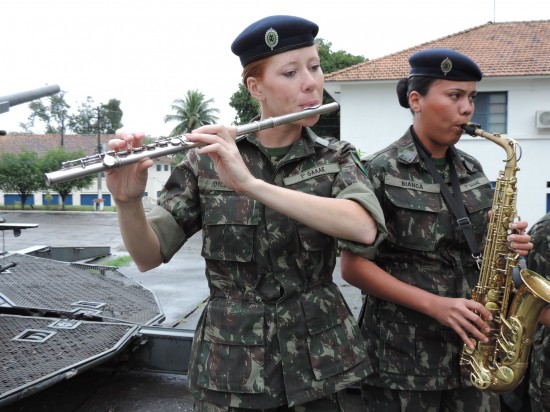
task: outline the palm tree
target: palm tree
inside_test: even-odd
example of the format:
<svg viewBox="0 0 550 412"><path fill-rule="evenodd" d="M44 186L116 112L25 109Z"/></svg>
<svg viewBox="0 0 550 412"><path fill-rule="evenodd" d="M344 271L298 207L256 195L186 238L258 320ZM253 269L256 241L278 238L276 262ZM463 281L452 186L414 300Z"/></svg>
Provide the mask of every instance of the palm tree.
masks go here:
<svg viewBox="0 0 550 412"><path fill-rule="evenodd" d="M178 123L175 128L171 131L170 136L174 136L179 135L197 128L203 125L210 124L214 124L219 118L214 114L219 113L219 109L208 107L213 101L213 99L205 100L204 94L196 90L194 91L187 91L185 98L178 98L173 101L171 107L175 114L166 115L164 119L165 123L177 121Z"/></svg>

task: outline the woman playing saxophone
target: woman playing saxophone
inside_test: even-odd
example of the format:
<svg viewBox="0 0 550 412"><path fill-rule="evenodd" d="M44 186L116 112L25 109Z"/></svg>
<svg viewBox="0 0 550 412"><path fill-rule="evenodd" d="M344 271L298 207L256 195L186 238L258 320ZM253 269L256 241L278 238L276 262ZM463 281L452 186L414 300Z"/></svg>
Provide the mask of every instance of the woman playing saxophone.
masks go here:
<svg viewBox="0 0 550 412"><path fill-rule="evenodd" d="M449 49L421 50L410 57L410 75L398 82L397 91L400 104L412 111L413 123L402 137L384 149L367 157L363 162L385 214L388 236L378 247L374 258L369 260L367 253L342 252L341 265L343 278L366 292L362 330L367 342L368 356L376 371L362 382L362 394L368 411L499 411L498 395L472 387L462 376L459 361L463 344L474 346L471 338L486 342L491 314L483 305L471 299L472 290L478 281L479 271L474 255L481 250L485 239L493 195L490 183L478 160L454 147L463 133L462 126L473 117L477 83L483 77L478 65L465 55ZM513 222L513 232L508 237L509 247L524 256L532 246L529 235L525 235L526 221Z"/></svg>

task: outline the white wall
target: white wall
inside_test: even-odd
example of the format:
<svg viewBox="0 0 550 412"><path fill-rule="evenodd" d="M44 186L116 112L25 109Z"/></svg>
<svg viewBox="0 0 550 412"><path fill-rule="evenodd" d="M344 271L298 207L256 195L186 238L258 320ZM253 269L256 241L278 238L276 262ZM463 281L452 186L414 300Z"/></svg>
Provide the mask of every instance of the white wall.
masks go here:
<svg viewBox="0 0 550 412"><path fill-rule="evenodd" d="M550 110L550 78L517 77L519 78L486 78L478 84L478 91L483 92L508 91L508 132L506 136L517 140L522 150L522 156L518 163L518 192L517 209L521 218L532 224L546 212L546 197L550 190L546 185L550 180L550 167L548 157L550 153L550 129L536 129L535 112L539 110ZM403 135L411 123L412 116L409 110L400 107L395 90L396 81L369 82L328 82L326 89L341 104L341 138L353 144L365 155L380 150ZM493 181L497 178L498 172L504 168L506 153L502 148L486 139L463 136L457 147L476 157L482 164L489 179Z"/></svg>

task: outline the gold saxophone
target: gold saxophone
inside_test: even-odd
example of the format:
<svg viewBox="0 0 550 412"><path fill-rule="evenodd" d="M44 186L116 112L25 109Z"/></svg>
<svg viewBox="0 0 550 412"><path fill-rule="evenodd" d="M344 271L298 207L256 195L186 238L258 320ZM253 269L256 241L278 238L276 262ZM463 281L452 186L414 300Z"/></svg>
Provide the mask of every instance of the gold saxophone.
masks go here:
<svg viewBox="0 0 550 412"><path fill-rule="evenodd" d="M522 380L528 365L532 339L541 312L550 301L550 282L536 273L527 269L520 270L520 274L523 284L516 290L512 276L514 267L518 266L519 255L509 249L507 237L510 232L509 226L516 218L516 181L517 164L516 149L520 146L513 140L486 132L473 123L469 123L462 128L470 135L483 137L501 146L507 154L505 171L500 171L496 184L488 233L482 256L479 281L472 293L472 299L484 305L492 314L493 320L487 322L491 329L487 336L490 340L485 343L474 340L475 348L471 349L464 345L460 361L462 372L476 388L500 393L512 391Z"/></svg>

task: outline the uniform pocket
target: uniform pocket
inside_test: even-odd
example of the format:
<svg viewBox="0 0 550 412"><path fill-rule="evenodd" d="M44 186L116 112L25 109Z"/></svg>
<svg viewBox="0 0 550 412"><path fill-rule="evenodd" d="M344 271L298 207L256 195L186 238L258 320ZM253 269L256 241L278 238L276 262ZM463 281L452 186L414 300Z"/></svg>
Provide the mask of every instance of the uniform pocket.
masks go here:
<svg viewBox="0 0 550 412"><path fill-rule="evenodd" d="M202 256L209 259L228 261L250 262L253 256L254 233L259 221L259 207L256 201L232 192L225 191L219 194L213 192L201 195L204 203L204 216Z"/></svg>
<svg viewBox="0 0 550 412"><path fill-rule="evenodd" d="M256 303L220 301L213 301L208 304L204 329L203 340L200 346L199 355L204 365L199 372L197 381L200 386L212 390L239 393L265 393L265 370L264 305Z"/></svg>
<svg viewBox="0 0 550 412"><path fill-rule="evenodd" d="M406 189L390 185L386 185L385 190L385 196L392 205L391 208L393 216L389 216L386 223L390 235L393 231L393 239L397 245L414 250L425 251L434 251L436 244L436 236L438 228L438 215L441 210L442 204L442 199L439 192Z"/></svg>
<svg viewBox="0 0 550 412"><path fill-rule="evenodd" d="M355 320L349 311L338 289L334 286L316 289L304 295L301 302L305 314L308 332L307 343L312 370L317 380L322 380L346 371L365 359L366 355L365 344Z"/></svg>
<svg viewBox="0 0 550 412"><path fill-rule="evenodd" d="M383 320L379 318L379 328L380 344L378 353L380 369L390 373L419 376L446 376L451 374L453 367L457 366L458 352L458 345L454 345L452 341L445 339L447 332L442 330L437 326L417 325Z"/></svg>

